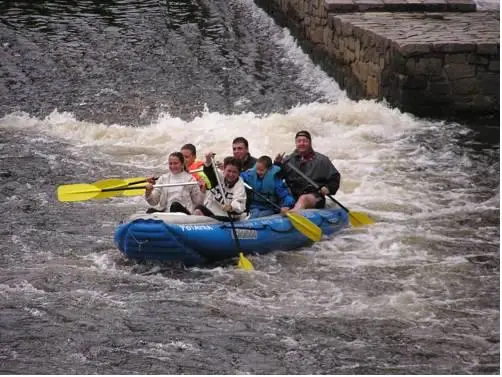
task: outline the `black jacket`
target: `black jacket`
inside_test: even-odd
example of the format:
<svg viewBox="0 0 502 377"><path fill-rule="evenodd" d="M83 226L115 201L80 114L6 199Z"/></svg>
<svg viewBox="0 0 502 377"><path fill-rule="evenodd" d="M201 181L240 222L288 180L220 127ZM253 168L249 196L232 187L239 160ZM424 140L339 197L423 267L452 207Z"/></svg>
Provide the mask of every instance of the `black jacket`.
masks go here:
<svg viewBox="0 0 502 377"><path fill-rule="evenodd" d="M245 161L242 161L242 165L241 172L248 170L252 168L253 168L256 163L257 159L249 154L248 154Z"/></svg>
<svg viewBox="0 0 502 377"><path fill-rule="evenodd" d="M296 167L321 187L326 186L329 190L331 195L335 194L339 187L341 175L340 174L328 157L320 153L312 151L312 153L308 158L304 159L295 151L290 155L286 157L280 165L282 168L281 173L286 180L286 182L296 199L303 194L317 192L319 191L307 182L299 175L288 166L288 162Z"/></svg>

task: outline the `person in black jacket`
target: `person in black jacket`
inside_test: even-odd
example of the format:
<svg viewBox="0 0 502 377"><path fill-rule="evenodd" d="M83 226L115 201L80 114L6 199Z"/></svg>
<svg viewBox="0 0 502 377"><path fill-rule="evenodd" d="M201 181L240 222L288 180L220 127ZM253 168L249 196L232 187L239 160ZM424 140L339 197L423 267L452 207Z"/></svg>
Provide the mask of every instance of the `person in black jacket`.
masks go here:
<svg viewBox="0 0 502 377"><path fill-rule="evenodd" d="M248 170L254 167L256 163L257 159L249 154L249 145L247 139L243 137L238 137L233 140L232 145L233 157L241 162L241 172ZM216 161L216 165L221 171L223 168L223 163L220 161Z"/></svg>
<svg viewBox="0 0 502 377"><path fill-rule="evenodd" d="M293 153L285 157L284 154L278 154L274 163L282 168L281 173L285 179L293 195L297 201L292 211L309 208L324 208L326 203L325 196L329 194L333 195L337 192L340 182L340 174L328 157L320 153L313 150L310 132L302 130L295 135L295 140L296 148ZM307 181L288 166L288 162L296 167L322 188L318 190L307 182Z"/></svg>
<svg viewBox="0 0 502 377"><path fill-rule="evenodd" d="M237 159L241 161L242 165L242 170L240 171L245 171L254 167L257 160L256 158L250 155L248 141L243 137L238 137L233 140L232 144L233 156Z"/></svg>

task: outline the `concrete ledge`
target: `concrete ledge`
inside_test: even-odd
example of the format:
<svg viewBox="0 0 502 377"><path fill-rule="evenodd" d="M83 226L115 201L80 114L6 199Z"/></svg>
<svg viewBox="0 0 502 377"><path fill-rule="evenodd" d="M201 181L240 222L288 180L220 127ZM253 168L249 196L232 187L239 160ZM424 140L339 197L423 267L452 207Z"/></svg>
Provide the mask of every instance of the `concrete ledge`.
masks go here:
<svg viewBox="0 0 502 377"><path fill-rule="evenodd" d="M472 0L324 0L324 6L327 12L337 13L354 12L373 12L377 11L388 12L472 12L476 11L476 3Z"/></svg>
<svg viewBox="0 0 502 377"><path fill-rule="evenodd" d="M333 31L332 38L325 40L327 53L335 59L338 67L343 67L343 81L339 84L353 99L364 98L386 99L389 103L407 111L422 115L482 114L492 114L500 111L499 67L500 63L499 16L496 12L421 14L404 12L400 13L369 12L328 15L328 25Z"/></svg>
<svg viewBox="0 0 502 377"><path fill-rule="evenodd" d="M391 105L420 116L459 117L489 116L495 118L500 112L500 15L498 11L465 12L476 8L471 0L408 0L404 1L388 0L257 0L282 26L288 26L301 45L328 74L333 77L352 100L369 99L384 100ZM461 11L429 12L431 4L442 9L461 8ZM397 12L404 6L419 7L420 12ZM334 6L339 7L337 13L331 13L326 9ZM363 8L363 13L354 11ZM377 11L369 12L370 7Z"/></svg>

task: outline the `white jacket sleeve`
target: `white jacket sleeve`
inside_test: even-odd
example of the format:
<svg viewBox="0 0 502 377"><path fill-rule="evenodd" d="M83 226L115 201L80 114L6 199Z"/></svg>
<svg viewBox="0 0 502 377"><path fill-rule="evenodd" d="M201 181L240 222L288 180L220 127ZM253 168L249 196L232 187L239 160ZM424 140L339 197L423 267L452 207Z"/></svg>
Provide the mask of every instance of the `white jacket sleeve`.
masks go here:
<svg viewBox="0 0 502 377"><path fill-rule="evenodd" d="M192 185L194 186L190 186L190 196L194 207L203 204L205 196L201 191L199 186L197 185ZM192 179L189 181L196 181L195 178L191 177Z"/></svg>
<svg viewBox="0 0 502 377"><path fill-rule="evenodd" d="M233 196L232 200L230 204L232 208L232 211L238 213L243 213L246 209L246 203L247 197L245 189L242 178L239 178L238 182L235 184L233 192Z"/></svg>
<svg viewBox="0 0 502 377"><path fill-rule="evenodd" d="M145 194L145 198L148 204L152 206L155 206L159 204L161 196L161 189L157 188L154 188L148 197ZM156 182L156 184L159 184L166 183L166 179L167 180L165 175L163 175L159 177L159 178Z"/></svg>

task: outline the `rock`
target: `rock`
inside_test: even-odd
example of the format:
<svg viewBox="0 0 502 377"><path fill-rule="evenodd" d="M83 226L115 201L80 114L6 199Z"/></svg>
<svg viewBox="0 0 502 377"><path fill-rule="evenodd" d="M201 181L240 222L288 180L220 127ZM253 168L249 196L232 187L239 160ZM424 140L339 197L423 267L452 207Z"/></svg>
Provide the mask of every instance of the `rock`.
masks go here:
<svg viewBox="0 0 502 377"><path fill-rule="evenodd" d="M497 59L497 61L492 61L489 63L488 70L494 72L499 72L499 67L500 63Z"/></svg>
<svg viewBox="0 0 502 377"><path fill-rule="evenodd" d="M455 95L460 95L473 94L477 92L478 92L477 81L477 79L473 77L469 77L467 78L463 78L456 80L451 81L452 94Z"/></svg>
<svg viewBox="0 0 502 377"><path fill-rule="evenodd" d="M429 52L430 50L430 44L424 43L410 43L408 44L404 44L399 46L399 50L402 55L406 57L414 56L417 55L421 55Z"/></svg>
<svg viewBox="0 0 502 377"><path fill-rule="evenodd" d="M478 43L476 46L476 50L478 54L489 55L500 55L500 46L499 44L491 43Z"/></svg>
<svg viewBox="0 0 502 377"><path fill-rule="evenodd" d="M470 77L474 77L476 73L475 66L471 65L453 63L451 64L446 64L444 69L449 80L455 80Z"/></svg>

